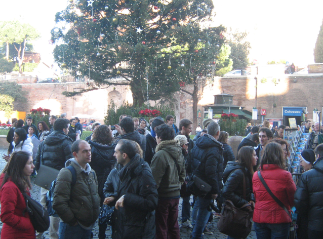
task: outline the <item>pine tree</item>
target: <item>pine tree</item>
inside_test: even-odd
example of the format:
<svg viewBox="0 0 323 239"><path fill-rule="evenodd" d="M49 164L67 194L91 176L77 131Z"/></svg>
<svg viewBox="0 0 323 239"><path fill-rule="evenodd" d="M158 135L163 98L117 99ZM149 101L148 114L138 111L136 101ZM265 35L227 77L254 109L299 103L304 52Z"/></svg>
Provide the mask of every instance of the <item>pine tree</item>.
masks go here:
<svg viewBox="0 0 323 239"><path fill-rule="evenodd" d="M223 34L225 30L224 26L214 27L207 26L212 15L213 7L212 0L95 0L78 0L71 0L69 6L63 11L56 14L57 27L52 30L52 40L59 44L54 51L54 57L61 67L68 69L72 74L89 77L95 81L97 85L125 84L130 85L135 104L142 105L147 99L147 80L148 84L148 96L150 100L156 100L167 97L181 88L179 82L186 83L194 83L198 76L212 75L219 69L217 57L225 40ZM70 96L76 93L71 92L66 94Z"/></svg>
<svg viewBox="0 0 323 239"><path fill-rule="evenodd" d="M318 35L314 50L314 59L315 63L323 63L323 21L322 23L319 34Z"/></svg>

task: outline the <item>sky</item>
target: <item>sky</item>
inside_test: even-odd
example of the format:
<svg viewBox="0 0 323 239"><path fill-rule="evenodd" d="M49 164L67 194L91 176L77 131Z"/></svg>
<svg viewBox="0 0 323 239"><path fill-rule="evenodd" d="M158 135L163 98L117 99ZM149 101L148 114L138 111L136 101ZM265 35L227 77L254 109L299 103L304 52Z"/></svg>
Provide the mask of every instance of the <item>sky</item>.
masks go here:
<svg viewBox="0 0 323 239"><path fill-rule="evenodd" d="M323 0L273 0L269 1L249 0L214 0L214 10L216 14L212 25L223 25L228 28L235 30L248 32L248 40L252 47L249 58L250 61L257 59L259 63L265 63L269 61L273 61L285 60L289 62L293 62L301 67L314 62L313 51L318 33L323 19L322 8L323 10ZM1 8L0 20L19 20L30 24L36 28L41 34L41 38L34 42L34 50L41 53L42 60L48 64L53 62L52 51L54 47L50 42L50 31L55 25L54 21L56 12L63 10L68 5L69 0L15 0L13 1L2 1Z"/></svg>

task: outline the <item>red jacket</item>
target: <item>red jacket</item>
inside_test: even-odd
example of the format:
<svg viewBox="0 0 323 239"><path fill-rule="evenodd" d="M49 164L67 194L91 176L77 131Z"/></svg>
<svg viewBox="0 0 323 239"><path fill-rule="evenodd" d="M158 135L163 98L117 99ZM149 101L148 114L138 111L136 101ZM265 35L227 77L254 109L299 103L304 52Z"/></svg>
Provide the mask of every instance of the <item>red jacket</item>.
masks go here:
<svg viewBox="0 0 323 239"><path fill-rule="evenodd" d="M267 191L260 180L258 176L258 172L256 171L253 176L253 190L255 198L255 208L253 216L253 221L257 223L269 223L274 224L283 223L287 223L291 222L291 219L284 209L280 207ZM263 164L263 170L261 170L261 174L268 186L272 192L285 206L289 210L289 212L294 203L294 195L296 190L296 186L292 178L292 176L289 172L284 170L273 164Z"/></svg>
<svg viewBox="0 0 323 239"><path fill-rule="evenodd" d="M26 208L26 204L23 196L21 192L17 186L11 181L7 181L1 189L1 214L0 216L3 223L1 234L1 239L23 238L24 239L35 239L35 231L27 213L23 217L23 212ZM29 195L31 193L27 192Z"/></svg>

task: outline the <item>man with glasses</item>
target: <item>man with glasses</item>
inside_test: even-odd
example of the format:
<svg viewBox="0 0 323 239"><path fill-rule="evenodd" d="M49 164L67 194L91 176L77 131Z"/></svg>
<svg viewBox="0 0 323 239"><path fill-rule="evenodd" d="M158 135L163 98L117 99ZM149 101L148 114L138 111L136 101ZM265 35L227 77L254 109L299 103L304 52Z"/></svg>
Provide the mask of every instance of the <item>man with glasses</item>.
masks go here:
<svg viewBox="0 0 323 239"><path fill-rule="evenodd" d="M261 157L261 152L264 147L265 147L269 140L271 140L273 138L273 134L271 130L267 128L261 128L259 131L259 139L260 143L255 151L257 151L256 152L258 159L257 164L258 165L254 166L254 170L256 170L259 164Z"/></svg>

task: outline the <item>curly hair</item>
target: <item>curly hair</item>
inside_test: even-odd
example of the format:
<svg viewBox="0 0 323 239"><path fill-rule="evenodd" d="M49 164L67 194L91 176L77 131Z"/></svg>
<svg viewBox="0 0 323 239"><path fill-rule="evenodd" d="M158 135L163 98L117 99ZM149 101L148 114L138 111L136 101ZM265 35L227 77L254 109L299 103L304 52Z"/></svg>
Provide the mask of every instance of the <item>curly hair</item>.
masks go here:
<svg viewBox="0 0 323 239"><path fill-rule="evenodd" d="M42 124L42 126L43 130L41 131L49 131L49 127L48 126L44 121L40 121L40 123L39 121L37 125L38 129L39 131L39 129L38 125L41 124Z"/></svg>
<svg viewBox="0 0 323 239"><path fill-rule="evenodd" d="M92 140L101 144L107 145L111 143L112 141L112 137L111 132L108 126L106 125L100 125L94 132L92 136Z"/></svg>

